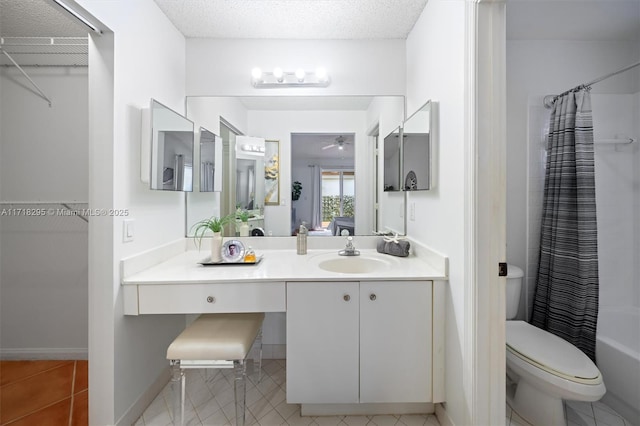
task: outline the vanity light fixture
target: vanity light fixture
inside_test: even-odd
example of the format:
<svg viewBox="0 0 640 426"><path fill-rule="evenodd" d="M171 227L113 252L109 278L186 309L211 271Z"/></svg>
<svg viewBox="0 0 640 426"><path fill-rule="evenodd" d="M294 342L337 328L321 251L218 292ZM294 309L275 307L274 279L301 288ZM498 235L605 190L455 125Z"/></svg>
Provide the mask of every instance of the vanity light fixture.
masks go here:
<svg viewBox="0 0 640 426"><path fill-rule="evenodd" d="M54 2L64 9L85 25L98 34L102 34L102 31L94 24L81 13L73 8L75 7L62 0L54 0Z"/></svg>
<svg viewBox="0 0 640 426"><path fill-rule="evenodd" d="M272 72L265 72L256 67L252 69L251 73L252 79L252 85L256 88L300 87L327 87L330 83L330 78L325 68L321 67L317 68L314 72L309 72L301 68L296 69L295 72L290 71L286 71L278 67L274 68Z"/></svg>

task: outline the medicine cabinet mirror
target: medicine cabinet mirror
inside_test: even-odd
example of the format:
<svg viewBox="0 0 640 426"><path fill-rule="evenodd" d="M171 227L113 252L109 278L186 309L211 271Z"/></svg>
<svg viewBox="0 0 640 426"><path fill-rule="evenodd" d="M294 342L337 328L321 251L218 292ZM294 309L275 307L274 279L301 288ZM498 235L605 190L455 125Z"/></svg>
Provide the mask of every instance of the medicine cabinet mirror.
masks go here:
<svg viewBox="0 0 640 426"><path fill-rule="evenodd" d="M221 191L221 168L222 164L220 152L221 147L220 145L221 141L219 137L205 128L200 126L199 160L200 164L199 179L199 192L217 192Z"/></svg>
<svg viewBox="0 0 640 426"><path fill-rule="evenodd" d="M405 121L402 128L402 139L403 143L402 150L403 155L401 184L404 191L430 190L432 186L432 134L432 102L428 101Z"/></svg>
<svg viewBox="0 0 640 426"><path fill-rule="evenodd" d="M151 117L151 161L150 188L156 190L181 191L192 192L193 184L194 129L194 123L156 100L151 99L150 113Z"/></svg>
<svg viewBox="0 0 640 426"><path fill-rule="evenodd" d="M401 128L399 127L395 129L384 138L384 191L387 192L400 191L401 189L400 181L401 165Z"/></svg>

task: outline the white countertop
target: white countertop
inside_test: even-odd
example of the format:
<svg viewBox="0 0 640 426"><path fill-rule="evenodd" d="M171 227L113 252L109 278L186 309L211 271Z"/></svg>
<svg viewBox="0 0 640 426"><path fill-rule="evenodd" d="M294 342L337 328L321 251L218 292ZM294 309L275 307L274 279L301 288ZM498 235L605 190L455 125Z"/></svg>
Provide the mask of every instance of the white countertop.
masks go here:
<svg viewBox="0 0 640 426"><path fill-rule="evenodd" d="M198 263L209 257L207 251L186 251L158 264L122 279L122 285L169 284L188 284L230 282L271 281L317 281L402 280L447 280L445 271L434 267L413 254L405 258L381 254L374 249L362 249L360 258L373 258L385 263L384 269L368 273L342 273L326 271L317 266L320 261L334 258L349 259L338 255L336 250L309 250L307 255L297 255L295 250L256 250L256 254L262 257L262 261L255 265L202 266Z"/></svg>

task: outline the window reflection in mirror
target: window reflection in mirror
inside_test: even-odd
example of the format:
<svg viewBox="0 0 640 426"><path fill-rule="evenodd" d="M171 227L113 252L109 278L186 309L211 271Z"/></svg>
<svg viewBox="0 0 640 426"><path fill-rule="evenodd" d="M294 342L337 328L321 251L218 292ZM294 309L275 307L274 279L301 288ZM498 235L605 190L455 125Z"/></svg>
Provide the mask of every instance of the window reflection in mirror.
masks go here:
<svg viewBox="0 0 640 426"><path fill-rule="evenodd" d="M181 115L151 98L151 124L152 128L151 155L151 165L150 188L157 190L182 191L192 191L193 183L194 123Z"/></svg>
<svg viewBox="0 0 640 426"><path fill-rule="evenodd" d="M403 137L403 172L402 176L403 190L407 191L426 190L431 189L431 147L432 143L431 120L431 102L428 102L405 121L402 129Z"/></svg>
<svg viewBox="0 0 640 426"><path fill-rule="evenodd" d="M264 203L264 196L254 195L254 212L259 206L263 215L263 228L267 236L291 236L299 220L310 221L309 216L302 217L300 211L293 212L292 208L297 209L306 196L309 202L310 187L304 184L299 201L293 199L292 183L301 180L295 177L295 169L302 168L309 173L309 165L315 164L307 160L298 165L292 154L292 137L296 134L332 134L334 139L340 135L353 134L355 154L354 173L354 229L356 235L372 235L373 231L392 230L404 235L404 197L402 192L388 194L383 192L383 154L375 154L377 135L384 136L399 125L405 119L405 101L403 96L271 96L219 97L195 96L187 98L187 115L198 124L218 131L224 144L230 143L232 147L225 146L223 190L218 199L213 193L206 213L223 215L235 210L241 195L237 190L237 166L235 142L236 135L249 135L279 142L279 197L276 203ZM205 218L192 216L191 198L187 196L187 232L195 221ZM264 171L255 166L256 190L264 181ZM233 130L225 129L221 123L232 124ZM251 201L249 196L244 206L248 206Z"/></svg>

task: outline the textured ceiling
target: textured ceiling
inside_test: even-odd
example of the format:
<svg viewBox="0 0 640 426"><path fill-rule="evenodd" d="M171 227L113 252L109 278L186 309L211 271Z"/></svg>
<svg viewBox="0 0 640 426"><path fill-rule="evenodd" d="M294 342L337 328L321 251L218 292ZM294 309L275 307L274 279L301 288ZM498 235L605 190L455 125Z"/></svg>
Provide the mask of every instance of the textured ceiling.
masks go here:
<svg viewBox="0 0 640 426"><path fill-rule="evenodd" d="M426 5L427 0L233 0L154 0L179 30L187 37L231 38L319 39L402 39L406 38Z"/></svg>
<svg viewBox="0 0 640 426"><path fill-rule="evenodd" d="M60 7L56 5L50 0L0 0L0 36L7 37L60 37L64 36L81 37L86 37L88 32L87 27L80 23Z"/></svg>

